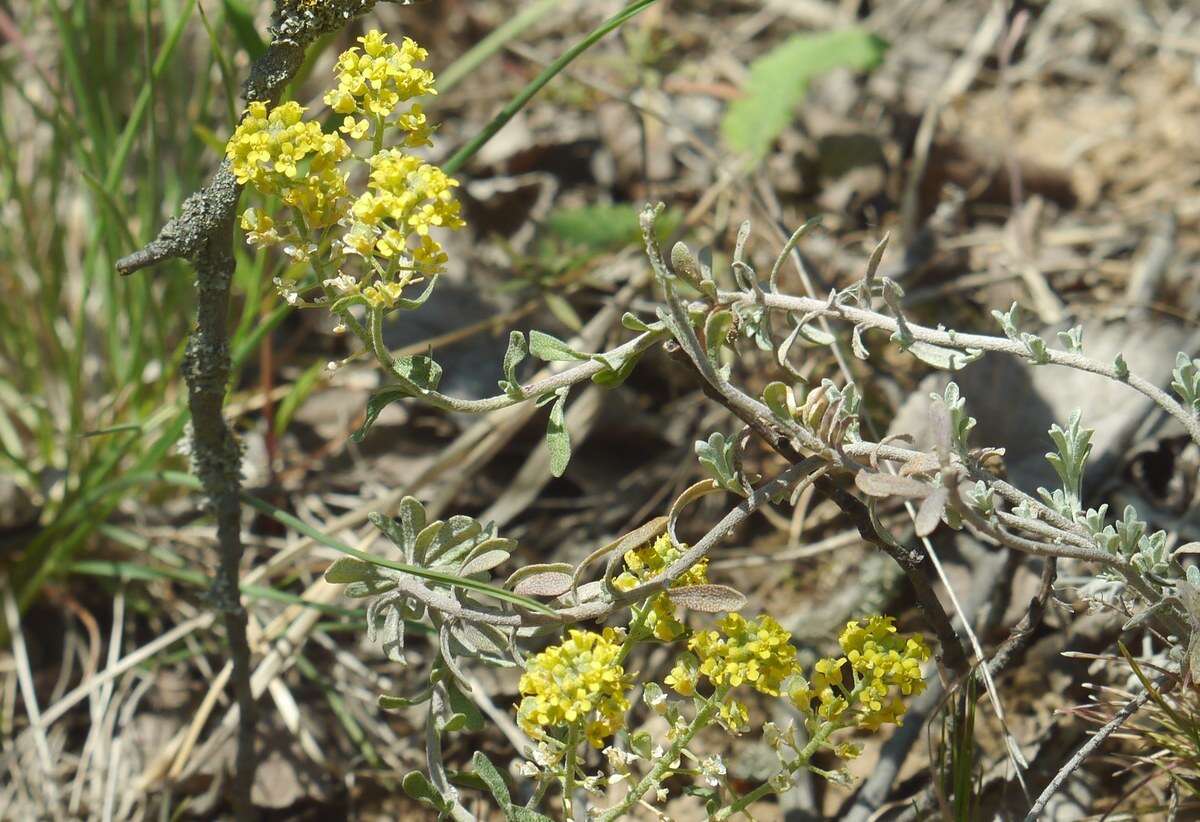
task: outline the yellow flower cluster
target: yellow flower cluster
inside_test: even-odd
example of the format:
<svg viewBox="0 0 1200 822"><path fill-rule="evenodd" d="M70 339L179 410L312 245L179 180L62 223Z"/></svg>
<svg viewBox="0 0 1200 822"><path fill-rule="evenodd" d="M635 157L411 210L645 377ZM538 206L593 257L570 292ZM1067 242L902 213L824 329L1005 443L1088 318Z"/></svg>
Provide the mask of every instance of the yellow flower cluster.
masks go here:
<svg viewBox="0 0 1200 822"><path fill-rule="evenodd" d="M627 569L614 580L614 585L618 590L627 591L657 577L682 555L683 551L672 543L669 535L663 534L653 542L625 553L624 559ZM676 607L665 593L660 593L650 600L650 611L646 616L647 624L656 638L669 642L678 638L685 632L685 627L677 617ZM679 576L671 587L707 584L707 559L703 559Z"/></svg>
<svg viewBox="0 0 1200 822"><path fill-rule="evenodd" d="M886 722L899 724L906 708L898 695L889 699L889 690L894 687L904 696L921 693L925 686L920 665L930 658L930 651L920 636L897 635L893 617L873 616L866 620L849 622L839 638L839 643L861 685L858 697L862 714L859 725L873 731Z"/></svg>
<svg viewBox="0 0 1200 822"><path fill-rule="evenodd" d="M547 730L567 726L582 727L589 744L598 749L602 747L604 739L612 736L623 726L630 704L625 694L632 681L618 662L623 636L611 628L606 628L602 634L572 629L561 644L548 648L529 661L519 683L519 690L523 697L518 710L518 723L534 739L544 738Z"/></svg>
<svg viewBox="0 0 1200 822"><path fill-rule="evenodd" d="M337 222L346 210L346 178L337 165L351 153L348 145L337 134L325 134L317 123L303 121L305 109L296 102L288 102L269 109L264 102L252 102L225 149L238 184L249 184L264 194L276 194L301 214L309 228L322 228Z"/></svg>
<svg viewBox="0 0 1200 822"><path fill-rule="evenodd" d="M357 113L381 121L392 115L400 104L421 96L436 94L433 73L416 66L428 57L427 51L407 37L398 45L387 42L386 36L375 29L358 39L363 49L352 48L340 54L336 68L338 86L326 94L324 100L338 113L346 116L341 130L360 140L371 126L364 121L356 121L353 115ZM408 110L398 114L393 124L405 132L404 144L409 147L418 147L430 144L430 129L420 105L414 103Z"/></svg>
<svg viewBox="0 0 1200 822"><path fill-rule="evenodd" d="M795 648L790 643L791 635L770 616L764 614L749 622L738 613L729 613L718 624L718 630L699 632L690 639L688 647L699 660L698 673L707 677L714 685L735 687L748 683L764 694L778 696L783 681L798 670ZM685 661L684 668L680 670L681 678L687 674Z"/></svg>
<svg viewBox="0 0 1200 822"><path fill-rule="evenodd" d="M921 693L925 686L920 665L930 658L930 651L922 637L897 634L893 617L872 616L864 620L849 622L838 639L845 656L820 659L814 665L811 682L796 676L788 685L788 697L803 711L811 713L816 699L815 715L830 721L842 718L851 707L852 698L858 710L852 713L852 723L864 730L876 730L884 724L901 724L906 707L901 697ZM847 689L843 669L848 663L853 681L853 689Z"/></svg>
<svg viewBox="0 0 1200 822"><path fill-rule="evenodd" d="M227 145L226 153L237 182L279 197L299 218L277 225L270 215L256 209L246 209L240 222L252 245L281 245L295 260L327 263L338 271L339 288L325 291L332 298L349 296L378 309L394 309L406 287L443 271L448 255L430 233L435 228L460 229L464 224L454 190L459 184L441 169L397 148L380 149L386 128L398 133L402 147L429 145L430 127L419 105L398 109L417 95L434 94L432 73L416 66L428 53L407 37L399 46L388 42L385 34L374 30L359 38L361 45L343 52L337 63L338 86L326 95L326 102L345 117L338 133L324 133L318 123L304 120L305 109L293 101L273 107L253 102ZM338 165L353 156L345 139L362 139L372 136L374 153L364 161L370 166L366 190L355 197L347 189L348 174ZM357 274L345 261L352 253L365 261Z"/></svg>
<svg viewBox="0 0 1200 822"><path fill-rule="evenodd" d="M399 255L410 256L412 268L423 273L438 273L447 259L442 247L429 234L431 228L457 229L465 224L460 215L460 205L452 191L459 184L437 167L394 149L387 149L373 156L369 161L371 169L367 191L356 199L350 209L351 220L342 240L347 249L364 257L376 256L387 260ZM416 248L408 247L409 238L416 236Z"/></svg>

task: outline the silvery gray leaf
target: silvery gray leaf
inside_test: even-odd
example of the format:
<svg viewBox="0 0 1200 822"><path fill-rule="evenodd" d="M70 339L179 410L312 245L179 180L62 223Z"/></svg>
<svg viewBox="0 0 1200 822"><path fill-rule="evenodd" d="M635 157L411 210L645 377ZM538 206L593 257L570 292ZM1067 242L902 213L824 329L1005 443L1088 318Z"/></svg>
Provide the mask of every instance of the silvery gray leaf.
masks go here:
<svg viewBox="0 0 1200 822"><path fill-rule="evenodd" d="M745 596L730 586L715 584L706 584L677 587L669 589L666 593L672 602L694 611L705 613L720 613L740 610L746 603Z"/></svg>
<svg viewBox="0 0 1200 822"><path fill-rule="evenodd" d="M603 581L597 580L579 586L576 590L575 604L580 604L592 601L600 598L603 594L605 590Z"/></svg>
<svg viewBox="0 0 1200 822"><path fill-rule="evenodd" d="M490 549L468 560L462 566L460 572L462 576L467 576L488 571L505 562L510 556L509 552L501 549Z"/></svg>
<svg viewBox="0 0 1200 822"><path fill-rule="evenodd" d="M856 476L855 481L857 487L866 494L873 497L881 497L900 496L914 498L923 498L929 495L932 489L929 485L909 477L861 470Z"/></svg>
<svg viewBox="0 0 1200 822"><path fill-rule="evenodd" d="M413 536L411 544L415 563L423 565L427 563L427 552L445 525L444 521L438 520L423 527Z"/></svg>
<svg viewBox="0 0 1200 822"><path fill-rule="evenodd" d="M456 515L449 518L426 553L426 564L433 565L453 566L465 556L473 544L469 542L482 532L482 526L471 517Z"/></svg>
<svg viewBox="0 0 1200 822"><path fill-rule="evenodd" d="M343 591L344 595L350 598L360 598L381 595L395 588L397 583L393 580L380 576L365 580L348 583Z"/></svg>
<svg viewBox="0 0 1200 822"><path fill-rule="evenodd" d="M411 547L418 532L425 527L427 520L423 505L415 497L407 496L401 500L399 508L399 518L404 544Z"/></svg>
<svg viewBox="0 0 1200 822"><path fill-rule="evenodd" d="M929 535L937 528L949 497L949 491L944 487L937 487L922 501L915 518L915 532L917 536L922 537Z"/></svg>
<svg viewBox="0 0 1200 822"><path fill-rule="evenodd" d="M951 423L949 412L942 403L933 403L930 407L930 423L935 447L940 462L944 465L948 463L950 453L952 448Z"/></svg>
<svg viewBox="0 0 1200 822"><path fill-rule="evenodd" d="M909 353L927 364L943 370L959 370L979 359L983 354L982 350L974 349L959 350L918 341L914 341L904 348Z"/></svg>
<svg viewBox="0 0 1200 822"><path fill-rule="evenodd" d="M326 571L324 575L326 581L332 584L346 584L354 582L374 581L378 574L374 565L365 561L351 557L343 557L336 560Z"/></svg>
<svg viewBox="0 0 1200 822"><path fill-rule="evenodd" d="M465 646L473 649L478 653L487 657L491 661L506 664L512 664L511 659L512 655L510 638L498 629L491 625L460 622L451 624L451 631L455 638Z"/></svg>
<svg viewBox="0 0 1200 822"><path fill-rule="evenodd" d="M504 587L514 591L517 584L528 577L544 573L564 573L570 576L573 572L573 566L567 563L538 563L520 567L511 574L504 583ZM560 593L564 593L569 587Z"/></svg>
<svg viewBox="0 0 1200 822"><path fill-rule="evenodd" d="M561 596L571 589L574 575L569 571L550 570L538 572L524 576L512 587L513 592L525 596L554 597Z"/></svg>
<svg viewBox="0 0 1200 822"><path fill-rule="evenodd" d="M379 637L384 653L391 662L405 663L404 650L404 622L399 609L391 605L386 608L383 623L380 628Z"/></svg>
<svg viewBox="0 0 1200 822"><path fill-rule="evenodd" d="M925 474L935 472L941 467L938 459L935 455L927 453L921 453L914 456L901 466L899 474L906 477L916 474Z"/></svg>

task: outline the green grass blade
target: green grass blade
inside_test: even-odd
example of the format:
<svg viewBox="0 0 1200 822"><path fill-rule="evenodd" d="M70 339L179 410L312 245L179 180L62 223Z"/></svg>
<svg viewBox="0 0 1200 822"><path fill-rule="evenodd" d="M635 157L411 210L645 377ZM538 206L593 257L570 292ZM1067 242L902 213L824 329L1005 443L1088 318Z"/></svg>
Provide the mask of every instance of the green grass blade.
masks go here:
<svg viewBox="0 0 1200 822"><path fill-rule="evenodd" d="M443 163L443 169L449 174L456 172L472 157L539 91L577 57L609 33L656 2L658 0L637 0L600 25L574 46L566 51L540 73L500 111L479 134Z"/></svg>

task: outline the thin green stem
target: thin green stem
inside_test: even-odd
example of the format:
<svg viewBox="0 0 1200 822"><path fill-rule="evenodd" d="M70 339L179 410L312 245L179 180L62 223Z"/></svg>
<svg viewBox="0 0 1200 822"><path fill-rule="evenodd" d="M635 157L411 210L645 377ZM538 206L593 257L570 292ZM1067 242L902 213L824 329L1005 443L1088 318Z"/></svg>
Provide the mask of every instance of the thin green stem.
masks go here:
<svg viewBox="0 0 1200 822"><path fill-rule="evenodd" d="M647 627L647 615L653 610L648 601L641 605L632 605L631 610L631 617L626 638L618 653L615 664L622 665L635 645L648 637L650 632Z"/></svg>
<svg viewBox="0 0 1200 822"><path fill-rule="evenodd" d="M648 791L658 788L684 750L698 732L711 723L729 689L720 687L697 713L691 724L682 733L678 735L670 748L656 763L649 773L630 791L620 803L606 811L599 818L599 822L612 822L626 814Z"/></svg>
<svg viewBox="0 0 1200 822"><path fill-rule="evenodd" d="M553 780L546 778L539 777L538 781L533 794L530 798L525 807L531 810L536 809L544 798Z"/></svg>
<svg viewBox="0 0 1200 822"><path fill-rule="evenodd" d="M372 155L378 155L383 147L385 127L384 118L380 115L375 115L375 120L372 138Z"/></svg>
<svg viewBox="0 0 1200 822"><path fill-rule="evenodd" d="M810 759L825 743L831 734L840 727L837 723L826 721L813 736L792 762L788 763L786 767L790 775L802 768L807 766ZM768 781L761 784L748 793L740 797L733 803L717 812L713 819L718 820L724 820L741 811L770 794L777 791L772 782Z"/></svg>
<svg viewBox="0 0 1200 822"><path fill-rule="evenodd" d="M575 723L569 726L566 744L564 771L562 783L563 787L563 795L562 800L565 820L572 818L572 797L575 787L575 774L577 767L578 748L579 744L578 727Z"/></svg>
<svg viewBox="0 0 1200 822"><path fill-rule="evenodd" d="M582 40L550 64L498 113L478 135L448 159L442 166L446 174L452 174L458 170L528 102L543 87L577 57L602 38L639 13L654 4L658 0L637 0L596 28Z"/></svg>
<svg viewBox="0 0 1200 822"><path fill-rule="evenodd" d="M475 414L491 412L532 400L561 388L575 385L589 379L608 367L598 359L592 359L563 371L521 386L522 398L516 399L505 394L477 400L464 400L422 387L404 378L393 369L388 368L400 381L405 390L427 404L444 410ZM646 332L605 354L606 358L623 359L627 356L637 356L668 335L665 331ZM374 348L369 333L364 331L365 336L361 335L368 347ZM381 364L388 366L388 360L380 358Z"/></svg>

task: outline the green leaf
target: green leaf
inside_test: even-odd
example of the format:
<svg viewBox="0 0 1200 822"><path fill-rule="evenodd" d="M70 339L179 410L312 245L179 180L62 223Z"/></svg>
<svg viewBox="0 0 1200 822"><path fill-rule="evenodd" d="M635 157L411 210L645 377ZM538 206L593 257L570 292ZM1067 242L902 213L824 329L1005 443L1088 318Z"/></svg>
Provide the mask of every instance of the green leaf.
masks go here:
<svg viewBox="0 0 1200 822"><path fill-rule="evenodd" d="M724 489L744 497L746 493L742 487L734 461L735 440L727 440L721 432L712 433L707 442L700 440L695 442L695 453L712 478Z"/></svg>
<svg viewBox="0 0 1200 822"><path fill-rule="evenodd" d="M881 62L887 43L875 35L860 29L852 29L808 35L796 35L750 64L750 78L745 89L745 96L731 104L721 123L722 134L731 147L748 154L756 163L765 158L775 140L792 121L793 111L806 94L809 84L815 77L837 68L848 68L860 71L870 70Z"/></svg>
<svg viewBox="0 0 1200 822"><path fill-rule="evenodd" d="M564 411L567 392L565 389L559 392L556 400L551 410L547 427L546 444L550 454L550 462L551 472L554 477L561 477L564 473L570 459L571 449L569 434L565 425L565 415Z"/></svg>
<svg viewBox="0 0 1200 822"><path fill-rule="evenodd" d="M472 763L475 772L484 782L499 805L507 812L512 803L508 788L501 774L486 755L477 750L473 755Z"/></svg>
<svg viewBox="0 0 1200 822"><path fill-rule="evenodd" d="M325 580L332 584L345 584L372 579L376 576L375 565L350 557L343 557L336 560L325 572Z"/></svg>
<svg viewBox="0 0 1200 822"><path fill-rule="evenodd" d="M499 382L500 388L510 397L515 400L521 400L525 398L519 378L516 372L517 366L528 356L528 347L523 332L514 330L510 334L510 339L502 362L502 366L506 379Z"/></svg>
<svg viewBox="0 0 1200 822"><path fill-rule="evenodd" d="M644 352L635 351L628 353L621 357L597 354L593 355L593 359L599 361L605 366L603 370L593 375L592 382L604 388L614 388L622 384L633 371Z"/></svg>
<svg viewBox="0 0 1200 822"><path fill-rule="evenodd" d="M706 351L708 358L715 368L720 367L720 349L727 343L730 329L733 323L733 315L731 311L723 309L709 314L706 320L704 329Z"/></svg>
<svg viewBox="0 0 1200 822"><path fill-rule="evenodd" d="M449 809L449 803L444 799L439 791L430 783L425 775L418 771L413 771L405 775L402 781L402 787L404 791L410 798L430 805L436 809L443 812Z"/></svg>
<svg viewBox="0 0 1200 822"><path fill-rule="evenodd" d="M409 708L427 702L430 698L432 694L432 687L425 689L410 697L386 695L379 695L377 699L378 705L382 710L394 711Z"/></svg>
<svg viewBox="0 0 1200 822"><path fill-rule="evenodd" d="M777 381L773 381L764 388L762 396L765 403L771 411L778 419L790 423L795 421L794 412L796 407L792 389L784 383Z"/></svg>
<svg viewBox="0 0 1200 822"><path fill-rule="evenodd" d="M397 375L412 382L419 389L425 391L435 391L439 385L443 370L431 357L424 355L415 356L397 356L394 361L394 369ZM368 401L364 422L352 436L352 441L361 442L384 408L394 402L415 395L408 387L401 385L390 385L372 395Z"/></svg>
<svg viewBox="0 0 1200 822"><path fill-rule="evenodd" d="M622 316L621 321L623 326L627 329L641 333L656 331L662 329L662 323L655 323L653 326L646 323L631 312L625 312Z"/></svg>
<svg viewBox="0 0 1200 822"><path fill-rule="evenodd" d="M422 389L431 391L437 389L442 375L442 368L429 355L417 355L413 356L401 355L395 357L393 361L393 369L397 375L412 382Z"/></svg>
<svg viewBox="0 0 1200 822"><path fill-rule="evenodd" d="M553 336L540 331L535 330L530 332L528 349L530 354L539 359L550 362L557 361L576 361L589 359L589 355L575 350L562 341Z"/></svg>
<svg viewBox="0 0 1200 822"><path fill-rule="evenodd" d="M413 575L446 586L471 590L545 614L553 615L554 611L537 601L516 595L511 592L486 583L413 565L395 562L360 551L324 533L295 516L243 491L238 496L244 503L321 544L345 554L381 567Z"/></svg>
<svg viewBox="0 0 1200 822"><path fill-rule="evenodd" d="M554 822L551 818L534 810L518 805L514 805L509 810L508 818L514 822Z"/></svg>
<svg viewBox="0 0 1200 822"><path fill-rule="evenodd" d="M468 730L474 732L481 730L484 726L484 718L476 704L457 687L452 680L447 680L446 685L449 706L455 713L464 717L464 727Z"/></svg>

